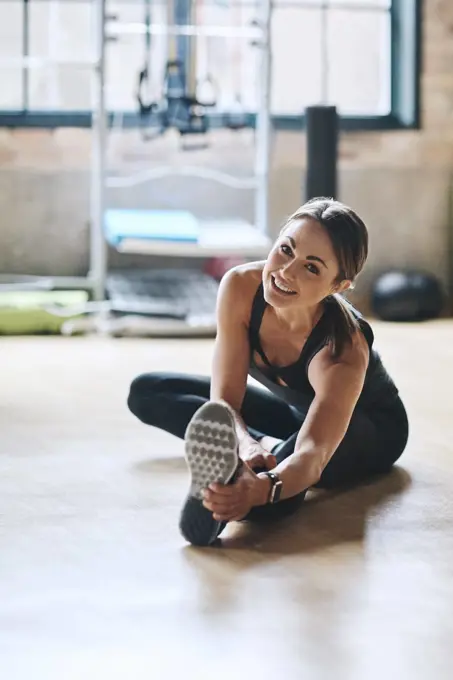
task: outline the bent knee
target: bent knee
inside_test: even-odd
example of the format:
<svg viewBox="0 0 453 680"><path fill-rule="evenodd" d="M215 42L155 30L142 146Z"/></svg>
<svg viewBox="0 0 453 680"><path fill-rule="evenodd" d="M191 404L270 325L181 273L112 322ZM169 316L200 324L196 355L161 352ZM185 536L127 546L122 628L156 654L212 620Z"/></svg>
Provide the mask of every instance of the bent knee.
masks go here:
<svg viewBox="0 0 453 680"><path fill-rule="evenodd" d="M181 388L184 381L180 375L176 374L160 372L151 372L153 373L142 374L136 377L131 383L127 400L128 407L132 413L145 423L149 424L153 424L152 414L162 408L162 404L164 395L177 393Z"/></svg>
<svg viewBox="0 0 453 680"><path fill-rule="evenodd" d="M152 408L152 403L159 393L162 383L166 376L163 373L155 373L141 374L134 379L130 385L129 392L127 399L127 404L130 411L141 420L145 422L149 420L149 415Z"/></svg>

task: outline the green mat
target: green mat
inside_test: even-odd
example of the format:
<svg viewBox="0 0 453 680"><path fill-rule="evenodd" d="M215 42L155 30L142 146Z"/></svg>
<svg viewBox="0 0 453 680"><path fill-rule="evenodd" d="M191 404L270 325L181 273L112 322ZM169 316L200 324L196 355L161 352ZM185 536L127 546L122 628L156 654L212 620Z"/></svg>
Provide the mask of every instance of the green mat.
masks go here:
<svg viewBox="0 0 453 680"><path fill-rule="evenodd" d="M75 318L82 315L84 307L88 301L88 291L42 291L36 290L0 291L0 335L60 334L62 326L67 319Z"/></svg>

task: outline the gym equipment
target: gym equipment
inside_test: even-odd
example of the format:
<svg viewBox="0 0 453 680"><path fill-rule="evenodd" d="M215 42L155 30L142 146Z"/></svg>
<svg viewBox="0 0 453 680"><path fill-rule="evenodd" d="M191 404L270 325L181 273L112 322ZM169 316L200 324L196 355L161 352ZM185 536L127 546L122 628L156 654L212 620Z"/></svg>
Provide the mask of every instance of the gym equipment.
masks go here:
<svg viewBox="0 0 453 680"><path fill-rule="evenodd" d="M240 95L237 95L230 110L223 115L223 125L233 131L238 131L248 127L250 123L249 116L245 111Z"/></svg>
<svg viewBox="0 0 453 680"><path fill-rule="evenodd" d="M87 291L51 291L39 286L33 289L26 289L27 283L18 284L17 288L12 283L0 285L0 335L59 334L64 323L69 319L79 318L83 314L88 298Z"/></svg>
<svg viewBox="0 0 453 680"><path fill-rule="evenodd" d="M386 321L405 322L423 321L439 317L444 308L445 298L441 285L434 275L419 271L409 270L389 270L379 275L373 285L371 298L372 308L375 314L381 319Z"/></svg>
<svg viewBox="0 0 453 680"><path fill-rule="evenodd" d="M159 101L152 99L145 101L145 92L150 82L151 56L151 0L144 0L145 6L144 25L145 29L144 66L139 72L137 94L142 135L144 141L154 140L171 128L175 128L183 139L188 135L206 135L209 125L206 109L216 106L215 90L212 77L206 73L203 83L192 83L187 76L184 62L177 56L178 51L174 41L170 41L168 58L165 69L162 97ZM190 50L191 71L195 71L197 53L193 37L188 37ZM172 2L168 2L167 9L169 24L179 15ZM212 91L207 99L197 95L203 88L206 92L206 85ZM196 22L195 14L196 2L192 7L192 20ZM191 148L184 141L180 147L185 150ZM201 148L199 143L195 148ZM208 145L205 141L203 148Z"/></svg>
<svg viewBox="0 0 453 680"><path fill-rule="evenodd" d="M152 99L145 102L145 94L150 82L151 56L151 35L149 29L151 22L151 0L144 0L145 13L144 14L145 35L144 58L144 65L139 73L137 95L136 94L139 107L140 128L144 142L154 139L165 131L165 127L161 119L159 102Z"/></svg>
<svg viewBox="0 0 453 680"><path fill-rule="evenodd" d="M200 236L199 223L191 213L185 211L107 210L105 214L105 227L107 240L114 247L118 247L125 239L146 239L166 241L174 241L186 243L197 243Z"/></svg>
<svg viewBox="0 0 453 680"><path fill-rule="evenodd" d="M242 219L201 219L186 212L182 220L177 217L178 211L173 212L175 219L173 225L171 211L150 210L146 211L104 210L104 232L108 243L121 253L163 255L205 258L231 258L266 257L270 247L268 232L268 186L270 143L270 58L269 41L271 2L267 0L259 6L260 20L252 26L221 26L169 23L165 26L151 23L144 27L144 32L202 39L204 46L208 38L227 37L233 41L254 40L261 56L259 75L261 81L259 109L256 118L255 149L255 171L251 177L236 177L220 170L196 165L169 164L164 166L148 167L126 174L110 174L105 181L105 186L116 191L169 176L190 176L211 180L236 189L252 189L255 193L255 214L252 224ZM170 40L162 99L167 103L159 108L163 128L175 127L181 136L205 133L208 128L208 119L205 108L216 104L216 95L202 98L202 84L214 84L207 60L197 84L193 69L195 49L192 41L192 61L187 73L174 40ZM128 289L129 310L133 309L132 299L143 307L145 296L150 309L161 310L162 316L140 316L128 321L124 318L111 329L116 334L118 326L131 332L133 327L138 334L160 333L164 327L170 332L193 333L197 323L201 332L214 331L215 299L214 294L206 300L203 308L207 311L202 316L186 313L180 318L175 318L176 312L181 309L169 288L168 270L163 269L146 274L153 276L153 285L142 286L139 294L135 286ZM178 269L177 291L194 291L193 273ZM117 23L110 27L118 35L137 31L137 26ZM107 277L109 301L113 309L118 310L118 293L113 294L111 277ZM230 128L241 129L244 123L236 116L230 122ZM203 277L197 285L202 290L207 284ZM176 310L172 316L165 316L164 310ZM198 299L202 292L192 294ZM169 296L164 300L165 290ZM187 40L183 46L187 50Z"/></svg>
<svg viewBox="0 0 453 680"><path fill-rule="evenodd" d="M338 114L335 106L314 106L306 108L307 163L305 200L321 196L337 198L337 154L338 132Z"/></svg>
<svg viewBox="0 0 453 680"><path fill-rule="evenodd" d="M223 117L223 125L233 131L238 131L244 129L249 123L242 98L242 52L243 44L236 41L231 41L230 48L230 58L234 74L236 90L233 103L229 111ZM239 25L243 22L243 10L241 2L232 7L236 9L235 20ZM257 26L255 21L252 25Z"/></svg>
<svg viewBox="0 0 453 680"><path fill-rule="evenodd" d="M52 278L48 278L30 275L4 274L0 274L0 292L36 291L52 290L53 286L53 282Z"/></svg>
<svg viewBox="0 0 453 680"><path fill-rule="evenodd" d="M253 25L227 26L214 22L201 25L188 21L184 25L175 21L175 13L171 22L158 23L150 9L141 23L120 21L118 17L106 12L107 0L93 0L91 4L93 31L93 53L87 56L77 55L68 59L59 54L40 58L24 57L29 69L64 64L88 69L92 77L93 108L92 117L92 153L89 232L89 270L86 276L49 276L52 288L89 291L92 300L106 302L108 270L107 246L116 247L119 252L154 255L203 258L218 257L265 257L270 249L268 197L270 147L270 33L272 0L263 0L257 4L257 22ZM257 75L260 93L258 107L254 119L256 128L254 137L255 149L254 167L250 176L236 176L221 169L206 167L200 163L184 164L178 159L163 166L151 166L147 159L145 168L130 170L109 173L107 167L107 134L110 115L106 103L106 43L122 36L150 36L145 46L145 63L138 77L138 96L143 126L160 125L161 104L157 97L149 96L146 91L150 76L150 66L146 59L154 35L184 38L254 42L259 56ZM203 178L232 188L254 192L254 213L250 220L215 218L198 219L199 236L197 240L175 240L174 234L135 234L136 238L131 238L123 220L116 221L116 228L112 230L112 216L108 213L106 193L128 188L142 182L155 182L160 178L178 176ZM203 130L203 108L214 103L212 97L204 100L191 85L191 90L185 94L192 97L182 115L180 130ZM0 68L20 67L16 58L1 57ZM168 62L181 61L181 55L170 49ZM180 0L180 8L184 10L184 2ZM158 190L149 192L158 196ZM175 4L168 0L167 6Z"/></svg>
<svg viewBox="0 0 453 680"><path fill-rule="evenodd" d="M166 128L175 127L182 137L189 134L206 134L209 126L205 110L206 106L214 106L216 102L205 104L195 97L186 93L186 79L184 67L181 61L177 61L167 62L164 92L165 90L166 107L164 115L165 125Z"/></svg>
<svg viewBox="0 0 453 680"><path fill-rule="evenodd" d="M198 270L184 269L166 269L161 271L151 270L135 270L131 272L120 272L110 275L107 280L107 291L111 307L116 317L128 314L141 318L137 321L125 321L125 323L116 323L116 328L132 329L134 324L140 335L169 334L183 335L214 334L216 326L215 309L219 283L212 277Z"/></svg>

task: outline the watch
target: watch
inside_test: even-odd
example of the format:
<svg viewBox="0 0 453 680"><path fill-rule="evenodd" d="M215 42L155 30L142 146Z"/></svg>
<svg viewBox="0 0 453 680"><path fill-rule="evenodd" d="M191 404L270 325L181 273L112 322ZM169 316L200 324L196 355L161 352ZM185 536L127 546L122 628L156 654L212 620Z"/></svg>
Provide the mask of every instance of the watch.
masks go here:
<svg viewBox="0 0 453 680"><path fill-rule="evenodd" d="M283 485L282 481L277 474L269 471L267 471L264 473L271 481L271 487L267 502L273 504L278 502L280 498Z"/></svg>

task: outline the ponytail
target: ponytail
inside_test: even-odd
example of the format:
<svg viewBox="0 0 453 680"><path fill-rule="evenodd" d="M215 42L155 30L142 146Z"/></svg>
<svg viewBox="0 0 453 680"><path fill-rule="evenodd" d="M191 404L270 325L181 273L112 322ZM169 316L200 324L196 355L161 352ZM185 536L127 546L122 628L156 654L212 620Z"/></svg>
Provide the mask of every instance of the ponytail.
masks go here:
<svg viewBox="0 0 453 680"><path fill-rule="evenodd" d="M327 340L332 349L332 354L334 359L338 359L347 344L351 344L353 336L360 328L360 323L358 318L354 315L350 304L342 295L337 293L332 295L327 299L330 304L329 308L330 316L330 327L328 331Z"/></svg>

